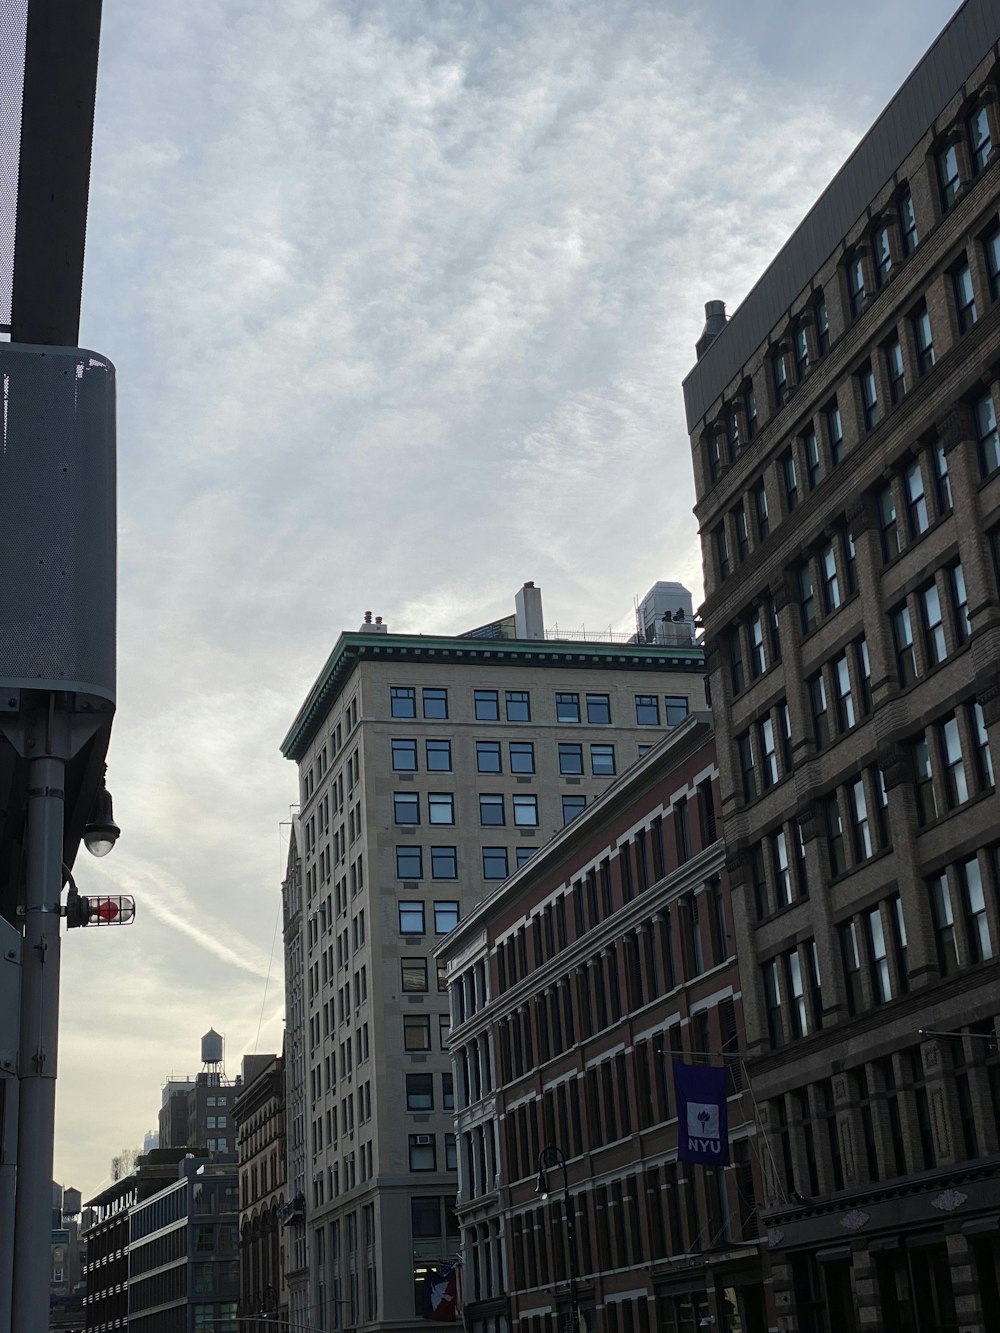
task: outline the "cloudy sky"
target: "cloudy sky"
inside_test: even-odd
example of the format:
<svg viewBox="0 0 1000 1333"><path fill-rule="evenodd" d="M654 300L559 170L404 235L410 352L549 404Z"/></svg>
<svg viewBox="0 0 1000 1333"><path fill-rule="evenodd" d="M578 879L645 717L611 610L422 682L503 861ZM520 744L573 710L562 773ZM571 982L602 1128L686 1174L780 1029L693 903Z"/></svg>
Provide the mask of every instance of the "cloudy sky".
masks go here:
<svg viewBox="0 0 1000 1333"><path fill-rule="evenodd" d="M243 1053L280 1047L282 1018L279 889L296 778L277 747L338 633L372 609L398 631L454 632L510 611L514 589L529 577L542 585L549 625L626 628L633 599L662 577L701 586L681 391L708 298L737 303L954 10L953 0L701 0L209 0L160 6L105 0L81 343L112 357L119 373L119 699L108 776L124 837L107 860L78 862L80 891L134 893L139 915L131 930L75 932L65 939L56 1177L92 1195L107 1177L111 1156L155 1125L163 1079L199 1069L199 1038L211 1025L226 1036L227 1072L236 1075Z"/></svg>

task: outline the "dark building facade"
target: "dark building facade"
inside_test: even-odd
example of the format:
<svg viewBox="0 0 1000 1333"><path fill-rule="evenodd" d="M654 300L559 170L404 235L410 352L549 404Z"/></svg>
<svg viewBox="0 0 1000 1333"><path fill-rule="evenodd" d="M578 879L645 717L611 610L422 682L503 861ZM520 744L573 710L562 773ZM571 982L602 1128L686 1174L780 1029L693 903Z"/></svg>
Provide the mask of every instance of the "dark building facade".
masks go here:
<svg viewBox="0 0 1000 1333"><path fill-rule="evenodd" d="M233 1106L232 1116L236 1131L239 1165L240 1225L240 1315L251 1316L262 1312L280 1320L288 1320L288 1302L285 1287L285 1218L288 1199L284 1079L285 1069L283 1057L274 1054L244 1057L242 1071L243 1088Z"/></svg>
<svg viewBox="0 0 1000 1333"><path fill-rule="evenodd" d="M744 1081L742 1003L719 822L718 776L710 715L691 715L461 922L436 952L448 966L457 1137L451 1148L459 1169L458 1217L462 1228L466 1325L472 1333L540 1332L573 1325L573 1306L589 1333L680 1333L708 1326L729 1333L764 1333L769 1325L757 1206L761 1181L753 1106ZM732 1163L724 1169L678 1162L678 1123L671 1065L674 1059L726 1067ZM414 1143L435 1093L432 1081L415 1068L400 1076ZM539 1163L562 1154L567 1167L548 1171L551 1196L544 1202L536 1191Z"/></svg>
<svg viewBox="0 0 1000 1333"><path fill-rule="evenodd" d="M993 773L1000 758L1000 199L999 7L982 0L965 3L729 322L714 301L685 390L705 572L704 617L752 1080L771 1160L764 1210L780 1330L799 1333L981 1333L1000 1327L1000 1044L1000 816Z"/></svg>

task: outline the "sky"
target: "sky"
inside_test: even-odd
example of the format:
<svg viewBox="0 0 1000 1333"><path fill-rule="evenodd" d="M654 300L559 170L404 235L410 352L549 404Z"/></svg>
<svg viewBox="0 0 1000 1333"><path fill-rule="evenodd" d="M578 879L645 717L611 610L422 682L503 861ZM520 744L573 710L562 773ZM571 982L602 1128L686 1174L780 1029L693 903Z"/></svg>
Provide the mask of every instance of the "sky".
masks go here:
<svg viewBox="0 0 1000 1333"><path fill-rule="evenodd" d="M512 611L514 590L529 578L541 586L549 626L628 629L634 603L658 578L683 581L700 597L701 571L681 389L710 298L732 311L953 12L953 0L803 0L387 0L214 0L155 6L105 0L80 341L117 364L119 461L119 690L107 775L123 837L110 857L76 862L81 893L133 893L138 916L129 929L74 931L64 939L55 1178L91 1197L108 1180L111 1158L155 1126L164 1080L200 1069L200 1038L211 1026L224 1035L231 1078L245 1053L280 1050L283 1016L280 890L297 775L278 747L341 629L357 629L370 609L397 632L458 632Z"/></svg>

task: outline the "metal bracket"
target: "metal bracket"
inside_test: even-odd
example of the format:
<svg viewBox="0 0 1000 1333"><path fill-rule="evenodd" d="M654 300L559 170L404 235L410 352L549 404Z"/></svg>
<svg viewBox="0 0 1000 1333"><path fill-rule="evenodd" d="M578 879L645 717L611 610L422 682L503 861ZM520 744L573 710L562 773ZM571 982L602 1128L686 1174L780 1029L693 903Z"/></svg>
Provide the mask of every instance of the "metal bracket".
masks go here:
<svg viewBox="0 0 1000 1333"><path fill-rule="evenodd" d="M22 935L5 919L0 917L0 1077L17 1075L20 1019L21 965Z"/></svg>

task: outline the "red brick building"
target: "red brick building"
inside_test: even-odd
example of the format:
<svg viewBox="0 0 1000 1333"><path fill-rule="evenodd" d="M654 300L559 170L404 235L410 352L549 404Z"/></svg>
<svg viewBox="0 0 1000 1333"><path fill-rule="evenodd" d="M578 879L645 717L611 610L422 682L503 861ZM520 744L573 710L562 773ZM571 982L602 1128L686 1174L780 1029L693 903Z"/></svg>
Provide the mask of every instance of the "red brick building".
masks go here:
<svg viewBox="0 0 1000 1333"><path fill-rule="evenodd" d="M741 1065L743 1018L719 818L718 781L711 716L697 712L649 752L452 931L437 953L448 966L455 1076L456 1129L467 1326L471 1333L503 1333L512 1326L533 1333L572 1325L574 1302L586 1329L628 1333L709 1328L737 1333L762 1333L767 1324L756 1209L759 1183L753 1110ZM671 1058L722 1065L728 1072L731 1166L717 1169L679 1164ZM535 1191L542 1160L549 1161L547 1202Z"/></svg>

